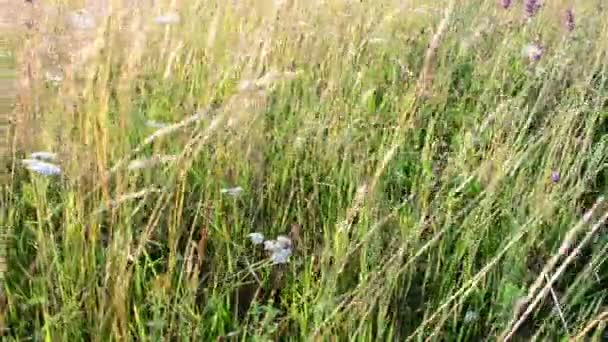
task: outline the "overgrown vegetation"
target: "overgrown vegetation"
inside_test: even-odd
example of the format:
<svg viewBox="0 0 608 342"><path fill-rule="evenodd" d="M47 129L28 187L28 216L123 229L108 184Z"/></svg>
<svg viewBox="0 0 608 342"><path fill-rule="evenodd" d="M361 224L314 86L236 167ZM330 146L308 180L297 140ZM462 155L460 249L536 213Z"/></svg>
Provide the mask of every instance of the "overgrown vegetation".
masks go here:
<svg viewBox="0 0 608 342"><path fill-rule="evenodd" d="M22 97L16 114L37 132L31 136L17 130L12 180L2 198L4 224L10 231L4 317L7 339L64 340L439 340L470 341L502 339L553 341L564 337L606 339L608 271L605 193L607 189L607 17L593 0L575 7L576 25L564 24L565 2L548 3L530 16L520 2L504 7L493 1L453 1L441 4L430 1L239 1L174 1L172 6L113 12L77 40L79 51L58 38L56 62L61 65L61 80L33 76L30 96ZM273 264L261 245L254 245L248 236L256 231L269 238L288 235L294 247L287 263ZM35 150L58 152L61 175L43 176L27 170L19 161ZM26 35L17 50L26 64L29 48L43 43L48 31L63 34L62 20L48 20Z"/></svg>

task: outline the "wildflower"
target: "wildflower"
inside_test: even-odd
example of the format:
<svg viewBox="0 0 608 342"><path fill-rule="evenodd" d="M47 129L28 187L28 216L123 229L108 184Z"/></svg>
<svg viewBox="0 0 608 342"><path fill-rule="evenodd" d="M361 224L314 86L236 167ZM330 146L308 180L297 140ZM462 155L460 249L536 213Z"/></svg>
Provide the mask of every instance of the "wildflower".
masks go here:
<svg viewBox="0 0 608 342"><path fill-rule="evenodd" d="M524 4L525 12L527 17L530 18L536 15L541 6L540 2L537 0L525 0Z"/></svg>
<svg viewBox="0 0 608 342"><path fill-rule="evenodd" d="M264 241L264 250L272 252L276 250L280 249L279 246L275 240L268 240Z"/></svg>
<svg viewBox="0 0 608 342"><path fill-rule="evenodd" d="M270 240L264 241L264 249L270 253L270 259L274 265L279 264L284 264L288 262L290 257L292 253L292 240L285 236L278 236L276 240Z"/></svg>
<svg viewBox="0 0 608 342"><path fill-rule="evenodd" d="M159 128L164 128L168 126L166 123L163 123L152 120L147 120L145 124L147 127L161 129Z"/></svg>
<svg viewBox="0 0 608 342"><path fill-rule="evenodd" d="M512 1L510 0L500 0L500 4L504 9L508 9L511 5Z"/></svg>
<svg viewBox="0 0 608 342"><path fill-rule="evenodd" d="M64 79L63 75L59 72L55 71L56 72L50 71L46 71L45 73L45 77L46 81L55 85L59 85L63 80Z"/></svg>
<svg viewBox="0 0 608 342"><path fill-rule="evenodd" d="M47 176L52 176L61 174L61 170L59 166L46 162L34 159L23 159L22 162L28 170L40 174Z"/></svg>
<svg viewBox="0 0 608 342"><path fill-rule="evenodd" d="M306 140L304 137L299 136L298 138L297 136L294 142L294 148L298 150L303 148L305 144Z"/></svg>
<svg viewBox="0 0 608 342"><path fill-rule="evenodd" d="M381 44L386 42L388 41L384 38L376 37L375 38L371 38L369 41L370 44Z"/></svg>
<svg viewBox="0 0 608 342"><path fill-rule="evenodd" d="M564 22L566 29L570 32L572 32L575 28L575 19L574 12L572 8L568 8L565 12Z"/></svg>
<svg viewBox="0 0 608 342"><path fill-rule="evenodd" d="M53 161L57 159L57 154L52 152L40 151L38 152L34 152L30 154L30 159L35 159L49 162Z"/></svg>
<svg viewBox="0 0 608 342"><path fill-rule="evenodd" d="M543 48L536 44L528 44L522 49L522 53L524 57L528 58L531 61L535 62L539 61L543 54Z"/></svg>
<svg viewBox="0 0 608 342"><path fill-rule="evenodd" d="M235 197L239 195L243 192L243 188L239 186L238 187L230 188L225 188L220 190L221 194L226 194Z"/></svg>
<svg viewBox="0 0 608 342"><path fill-rule="evenodd" d="M551 180L555 183L559 182L561 178L559 172L557 171L553 171L551 175Z"/></svg>
<svg viewBox="0 0 608 342"><path fill-rule="evenodd" d="M176 13L169 13L167 14L159 16L158 16L153 20L158 24L163 25L167 25L176 24L180 22L180 16Z"/></svg>
<svg viewBox="0 0 608 342"><path fill-rule="evenodd" d="M238 90L244 92L253 90L255 87L254 81L250 80L244 80L239 83Z"/></svg>
<svg viewBox="0 0 608 342"><path fill-rule="evenodd" d="M273 265L282 264L287 264L292 253L292 249L282 249L272 253L271 258Z"/></svg>
<svg viewBox="0 0 608 342"><path fill-rule="evenodd" d="M248 236L253 244L255 245L259 245L263 243L264 243L265 238L263 234L256 232L248 234Z"/></svg>
<svg viewBox="0 0 608 342"><path fill-rule="evenodd" d="M473 311L467 311L464 318L464 322L468 324L468 323L472 323L478 320L479 319L479 315L477 312Z"/></svg>
<svg viewBox="0 0 608 342"><path fill-rule="evenodd" d="M291 249L292 245L292 243L291 239L285 236L278 236L276 240L277 244L278 244L279 248L284 249Z"/></svg>
<svg viewBox="0 0 608 342"><path fill-rule="evenodd" d="M70 13L69 18L70 23L73 28L83 30L87 30L91 29L95 27L95 21L92 15L85 10L83 9Z"/></svg>

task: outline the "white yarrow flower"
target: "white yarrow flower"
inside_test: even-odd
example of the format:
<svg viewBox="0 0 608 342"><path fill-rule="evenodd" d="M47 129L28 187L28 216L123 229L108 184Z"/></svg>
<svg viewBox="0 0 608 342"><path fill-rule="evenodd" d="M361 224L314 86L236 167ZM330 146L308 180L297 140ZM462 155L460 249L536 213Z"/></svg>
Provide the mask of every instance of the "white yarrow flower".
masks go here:
<svg viewBox="0 0 608 342"><path fill-rule="evenodd" d="M478 320L479 319L479 315L477 312L473 311L467 311L464 318L464 322L467 323L472 323Z"/></svg>
<svg viewBox="0 0 608 342"><path fill-rule="evenodd" d="M270 258L273 264L273 265L280 264L284 264L288 262L290 257L292 253L292 240L285 236L278 236L276 240L270 240L264 241L264 249L270 253Z"/></svg>
<svg viewBox="0 0 608 342"><path fill-rule="evenodd" d="M292 245L292 242L290 238L280 235L282 236L278 236L276 241L280 249L291 249Z"/></svg>
<svg viewBox="0 0 608 342"><path fill-rule="evenodd" d="M85 10L83 9L70 13L69 18L70 23L72 27L76 29L87 30L91 29L95 27L95 20L93 16Z"/></svg>
<svg viewBox="0 0 608 342"><path fill-rule="evenodd" d="M284 264L288 263L289 259L290 255L291 257L292 252L291 248L287 249L282 249L275 251L271 254L271 259L274 265L279 264Z"/></svg>
<svg viewBox="0 0 608 342"><path fill-rule="evenodd" d="M46 162L34 159L23 159L22 162L28 170L40 174L47 176L60 175L61 171L60 167L51 163Z"/></svg>
<svg viewBox="0 0 608 342"><path fill-rule="evenodd" d="M276 240L267 240L265 241L264 242L264 249L268 251L272 252L276 250L280 249L280 248Z"/></svg>
<svg viewBox="0 0 608 342"><path fill-rule="evenodd" d="M243 188L239 186L238 187L230 188L225 188L220 190L220 191L222 194L226 194L232 196L236 196L240 195L243 191Z"/></svg>
<svg viewBox="0 0 608 342"><path fill-rule="evenodd" d="M526 44L522 49L522 53L523 57L527 58L531 61L537 61L542 57L543 53L543 51L541 47L536 44Z"/></svg>
<svg viewBox="0 0 608 342"><path fill-rule="evenodd" d="M145 124L147 127L161 129L159 128L164 128L168 126L168 124L152 120L148 120Z"/></svg>
<svg viewBox="0 0 608 342"><path fill-rule="evenodd" d="M37 159L37 160L49 162L54 161L57 159L57 154L52 152L40 151L38 152L34 152L30 154L30 159Z"/></svg>
<svg viewBox="0 0 608 342"><path fill-rule="evenodd" d="M62 74L58 71L48 71L48 69L45 73L45 79L49 82L55 85L59 85L63 80L64 78Z"/></svg>
<svg viewBox="0 0 608 342"><path fill-rule="evenodd" d="M153 20L158 24L163 25L167 25L176 24L180 22L180 18L179 14L175 13L167 13L167 14L159 16L158 16Z"/></svg>
<svg viewBox="0 0 608 342"><path fill-rule="evenodd" d="M263 234L256 232L248 234L248 236L253 244L255 245L259 245L263 243L265 238Z"/></svg>

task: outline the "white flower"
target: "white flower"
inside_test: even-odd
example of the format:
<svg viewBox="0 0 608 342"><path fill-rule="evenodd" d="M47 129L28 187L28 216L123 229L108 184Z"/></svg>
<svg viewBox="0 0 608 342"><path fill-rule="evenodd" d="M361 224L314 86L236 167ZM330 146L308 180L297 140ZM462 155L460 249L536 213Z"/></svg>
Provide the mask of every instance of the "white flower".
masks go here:
<svg viewBox="0 0 608 342"><path fill-rule="evenodd" d="M28 170L47 176L57 175L61 174L61 170L59 166L46 162L34 159L23 159L22 162Z"/></svg>
<svg viewBox="0 0 608 342"><path fill-rule="evenodd" d="M387 40L384 38L377 37L369 39L369 43L374 44L385 43Z"/></svg>
<svg viewBox="0 0 608 342"><path fill-rule="evenodd" d="M163 123L152 120L147 120L145 124L147 127L156 128L161 129L159 128L164 128L168 126L168 124Z"/></svg>
<svg viewBox="0 0 608 342"><path fill-rule="evenodd" d="M222 194L226 194L232 196L236 196L240 195L243 191L243 188L239 186L240 187L229 188L225 188L220 190L220 191Z"/></svg>
<svg viewBox="0 0 608 342"><path fill-rule="evenodd" d="M542 57L543 53L543 49L539 46L535 44L528 44L523 47L522 51L522 55L527 58L531 61L537 61Z"/></svg>
<svg viewBox="0 0 608 342"><path fill-rule="evenodd" d="M256 232L248 234L248 236L253 244L255 245L259 245L263 243L264 243L264 239L265 239L263 234Z"/></svg>
<svg viewBox="0 0 608 342"><path fill-rule="evenodd" d="M479 319L479 315L477 312L473 311L467 311L464 318L464 322L467 323L472 323L478 320Z"/></svg>
<svg viewBox="0 0 608 342"><path fill-rule="evenodd" d="M57 159L57 154L52 152L40 151L38 152L34 152L30 154L30 159L37 159L37 160L49 162L54 161Z"/></svg>
<svg viewBox="0 0 608 342"><path fill-rule="evenodd" d="M264 249L270 252L270 259L274 265L279 264L283 264L287 263L292 253L292 240L285 236L278 236L276 240L270 240L264 241Z"/></svg>
<svg viewBox="0 0 608 342"><path fill-rule="evenodd" d="M264 242L264 249L268 251L273 252L276 250L279 250L280 248L276 240L267 240L265 241Z"/></svg>
<svg viewBox="0 0 608 342"><path fill-rule="evenodd" d="M276 241L280 249L291 249L292 245L292 242L290 238L280 235L282 236L278 236Z"/></svg>
<svg viewBox="0 0 608 342"><path fill-rule="evenodd" d="M83 9L70 13L69 18L70 23L73 28L77 29L86 30L91 29L95 27L95 21L92 15L86 11L86 10Z"/></svg>
<svg viewBox="0 0 608 342"><path fill-rule="evenodd" d="M306 141L307 140L303 137L300 136L295 139L294 144L295 149L299 149L303 148Z"/></svg>
<svg viewBox="0 0 608 342"><path fill-rule="evenodd" d="M281 249L274 251L271 255L271 259L274 265L279 264L284 264L288 262L292 252L291 248L287 249Z"/></svg>
<svg viewBox="0 0 608 342"><path fill-rule="evenodd" d="M45 74L45 79L49 82L55 85L59 85L63 80L64 78L60 71L46 71Z"/></svg>
<svg viewBox="0 0 608 342"><path fill-rule="evenodd" d="M180 22L180 16L176 13L169 13L167 14L159 16L158 16L153 20L158 24L163 25L167 25L176 24Z"/></svg>
<svg viewBox="0 0 608 342"><path fill-rule="evenodd" d="M250 91L254 89L255 87L255 82L250 80L244 80L240 82L238 88L239 91Z"/></svg>

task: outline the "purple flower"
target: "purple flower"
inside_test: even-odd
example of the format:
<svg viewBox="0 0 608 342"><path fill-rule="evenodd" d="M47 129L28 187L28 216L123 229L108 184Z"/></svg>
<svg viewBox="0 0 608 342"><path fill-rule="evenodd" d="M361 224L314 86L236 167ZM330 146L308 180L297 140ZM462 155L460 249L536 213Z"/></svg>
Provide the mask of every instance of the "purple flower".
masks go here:
<svg viewBox="0 0 608 342"><path fill-rule="evenodd" d="M510 0L500 0L500 4L504 9L508 9L511 5L512 1Z"/></svg>
<svg viewBox="0 0 608 342"><path fill-rule="evenodd" d="M557 171L553 171L551 175L551 178L552 182L556 183L560 181L561 178L559 172Z"/></svg>
<svg viewBox="0 0 608 342"><path fill-rule="evenodd" d="M541 6L539 0L525 0L524 4L525 12L527 17L530 18L536 15Z"/></svg>
<svg viewBox="0 0 608 342"><path fill-rule="evenodd" d="M570 32L572 32L575 28L575 19L574 12L572 8L568 8L565 12L565 16L564 21L566 29Z"/></svg>

